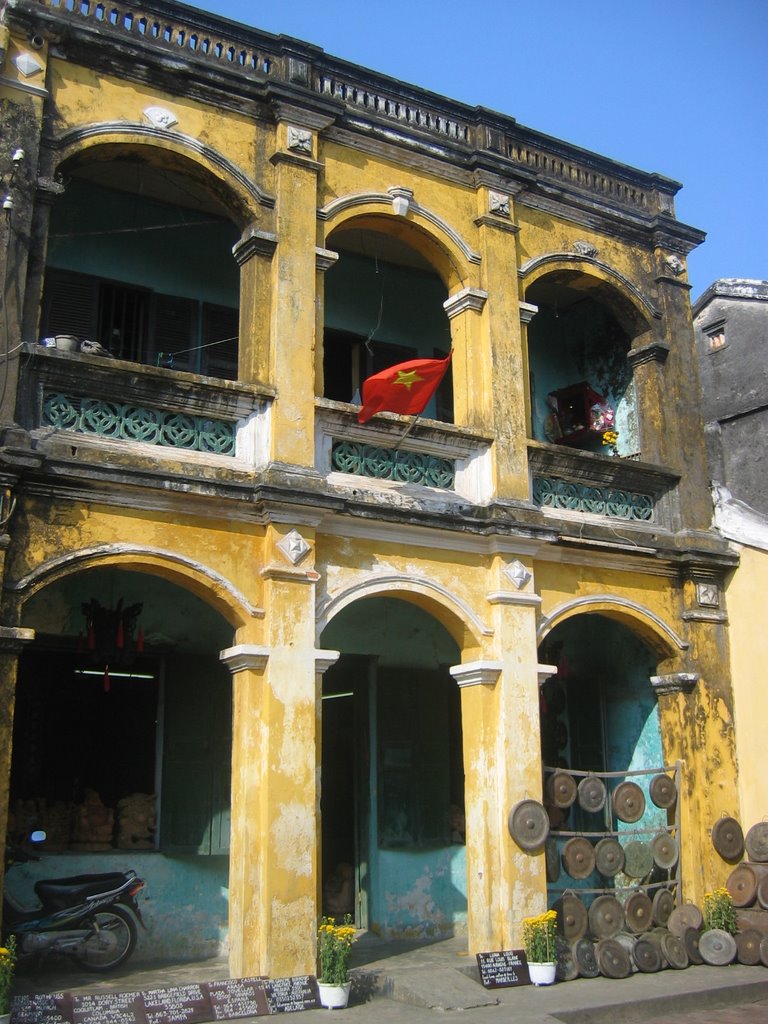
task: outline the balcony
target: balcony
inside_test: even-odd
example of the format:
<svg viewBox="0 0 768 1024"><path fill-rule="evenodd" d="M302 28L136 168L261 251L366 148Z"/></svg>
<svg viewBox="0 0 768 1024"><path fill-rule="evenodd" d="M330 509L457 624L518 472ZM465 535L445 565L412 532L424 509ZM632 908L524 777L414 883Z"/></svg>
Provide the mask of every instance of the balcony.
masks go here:
<svg viewBox="0 0 768 1024"><path fill-rule="evenodd" d="M27 358L20 372L19 417L21 425L30 431L39 448L52 451L64 444L71 448L76 445L81 456L89 441L109 446L117 453L128 443L132 454L155 458L167 456L189 463L238 470L266 464L272 392L267 388L101 357L50 349L39 345L26 345Z"/></svg>
<svg viewBox="0 0 768 1024"><path fill-rule="evenodd" d="M316 403L316 469L333 485L345 490L353 489L366 492L380 500L399 491L405 497L416 484L423 499L428 500L430 488L435 499L448 504L485 504L490 500L492 484L490 460L491 439L467 428L430 420L413 421L411 417L383 414L362 426L357 423L357 409L346 403L317 398Z"/></svg>
<svg viewBox="0 0 768 1024"><path fill-rule="evenodd" d="M528 454L533 502L548 516L557 516L564 519L589 517L598 522L620 521L624 524L672 529L676 516L678 475L667 469L631 459L608 457L558 446L528 441Z"/></svg>

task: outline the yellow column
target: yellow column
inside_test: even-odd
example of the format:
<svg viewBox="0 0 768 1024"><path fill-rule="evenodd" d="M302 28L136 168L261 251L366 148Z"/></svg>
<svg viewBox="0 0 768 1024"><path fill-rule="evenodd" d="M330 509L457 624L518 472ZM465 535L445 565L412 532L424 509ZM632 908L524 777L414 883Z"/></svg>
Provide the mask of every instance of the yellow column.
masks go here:
<svg viewBox="0 0 768 1024"><path fill-rule="evenodd" d="M317 177L322 166L315 158L317 148L316 125L307 123L307 115L290 108L278 110L277 150L271 159L275 166L277 247L272 262L270 373L269 382L277 388L271 436L273 461L308 467L314 465L315 319L317 208Z"/></svg>
<svg viewBox="0 0 768 1024"><path fill-rule="evenodd" d="M314 646L314 595L316 579L310 533L280 525L267 528L267 549L272 555L264 570L265 646L241 645L221 653L233 673L232 838L230 856L230 971L234 977L264 974L274 978L314 972L319 882L319 722L320 690L318 673L335 660L335 652L317 651Z"/></svg>
<svg viewBox="0 0 768 1024"><path fill-rule="evenodd" d="M546 910L546 881L543 851L524 852L511 837L508 826L509 812L523 799L542 799L539 715L538 668L534 611L539 602L537 595L506 590L489 595L495 611L496 658L452 667L451 672L461 686L462 722L464 749L468 907L468 944L471 952L520 947L522 943L521 918Z"/></svg>
<svg viewBox="0 0 768 1024"><path fill-rule="evenodd" d="M477 192L478 214L475 220L478 230L478 248L482 258L480 266L481 286L489 297L483 312L483 335L489 369L487 391L489 405L487 426L492 429L494 440L495 492L502 497L528 499L530 487L526 441L528 434L528 361L521 324L525 311L520 308L517 277L518 258L516 237L519 229L514 220L513 194L508 188L501 192L495 183L495 176L478 172L479 182Z"/></svg>

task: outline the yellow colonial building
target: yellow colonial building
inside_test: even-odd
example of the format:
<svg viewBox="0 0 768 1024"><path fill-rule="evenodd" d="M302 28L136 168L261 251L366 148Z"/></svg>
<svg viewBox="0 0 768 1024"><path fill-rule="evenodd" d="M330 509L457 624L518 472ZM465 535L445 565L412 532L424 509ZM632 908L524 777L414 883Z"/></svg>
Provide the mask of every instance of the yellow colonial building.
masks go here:
<svg viewBox="0 0 768 1024"><path fill-rule="evenodd" d="M469 952L520 946L522 920L581 884L586 896L624 884L695 900L728 873L708 838L713 821L739 812L723 581L737 557L711 527L685 257L704 236L674 218L675 181L624 166L519 125L514 118L454 102L344 62L315 47L166 2L15 0L0 27L0 172L4 180L0 597L0 827L47 829L45 860L6 881L133 866L150 884L143 958L213 956L228 947L233 976L313 972L317 916L349 908L359 927L390 936L466 935ZM391 364L452 351L451 369L422 417L357 418L362 380ZM641 843L662 832L680 855L641 874L578 873L567 845L576 835ZM570 804L550 783L557 772L593 790ZM673 783L671 802L651 790L659 775Z"/></svg>

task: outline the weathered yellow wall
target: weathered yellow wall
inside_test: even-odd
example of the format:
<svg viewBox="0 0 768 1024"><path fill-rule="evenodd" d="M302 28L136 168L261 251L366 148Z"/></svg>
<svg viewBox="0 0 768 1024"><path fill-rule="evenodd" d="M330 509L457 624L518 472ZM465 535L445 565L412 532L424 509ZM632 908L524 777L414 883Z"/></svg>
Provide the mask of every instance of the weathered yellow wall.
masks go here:
<svg viewBox="0 0 768 1024"><path fill-rule="evenodd" d="M765 769L766 727L768 720L768 690L765 667L768 663L768 631L766 627L764 606L757 596L763 592L768 574L768 552L749 547L740 547L740 566L728 582L726 596L729 620L731 666L735 711L735 725L738 761L740 766L739 779L740 808L734 807L732 813L741 823L745 833L755 823L763 821L768 813L768 776Z"/></svg>

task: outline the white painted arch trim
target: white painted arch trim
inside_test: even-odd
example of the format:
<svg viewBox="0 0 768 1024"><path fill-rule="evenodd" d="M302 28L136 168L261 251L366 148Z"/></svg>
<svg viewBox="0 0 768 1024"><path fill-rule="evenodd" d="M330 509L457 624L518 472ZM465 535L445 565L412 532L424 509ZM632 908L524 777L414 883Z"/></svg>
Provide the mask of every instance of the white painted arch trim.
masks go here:
<svg viewBox="0 0 768 1024"><path fill-rule="evenodd" d="M341 214L359 206L380 205L392 213L393 193L389 192L363 192L346 195L335 199L318 210L318 218L324 221L330 221ZM448 237L453 244L458 248L469 263L480 264L482 259L481 255L475 252L456 230L441 217L427 208L422 206L414 199L410 197L408 214L424 219L435 229Z"/></svg>
<svg viewBox="0 0 768 1024"><path fill-rule="evenodd" d="M522 279L545 264L568 262L590 266L613 278L620 288L631 294L652 319L658 320L662 319L662 312L640 290L632 281L619 271L600 260L583 254L571 252L552 252L532 258L519 268L518 275Z"/></svg>
<svg viewBox="0 0 768 1024"><path fill-rule="evenodd" d="M218 168L249 197L254 204L268 208L275 207L275 199L266 193L237 166L216 149L194 137L175 130L160 129L142 122L120 121L111 121L87 124L71 128L55 139L54 144L58 150L66 150L86 142L96 145L112 137L128 137L139 144L150 144L162 149L171 147L174 151L185 152L190 159L203 160Z"/></svg>
<svg viewBox="0 0 768 1024"><path fill-rule="evenodd" d="M73 573L80 571L104 560L124 557L157 559L172 564L181 565L207 580L228 594L234 604L239 605L251 618L264 618L264 610L252 604L242 592L223 576L198 561L173 551L147 546L120 543L116 544L95 546L50 559L25 576L15 581L6 581L4 587L9 590L23 593L28 590L35 591L46 585Z"/></svg>
<svg viewBox="0 0 768 1024"><path fill-rule="evenodd" d="M466 602L435 581L425 577L417 577L409 574L387 573L370 573L361 579L319 603L317 610L317 632L319 636L328 623L345 608L360 599L376 596L393 596L402 591L421 594L437 602L452 612L467 625L476 636L492 636L495 632L471 608Z"/></svg>
<svg viewBox="0 0 768 1024"><path fill-rule="evenodd" d="M644 620L655 629L657 633L666 638L670 645L680 651L688 650L689 644L655 613L645 606L628 599L609 594L596 594L571 600L559 605L550 615L543 617L537 631L537 640L539 644L557 624L566 617L571 617L573 612L585 614L591 612L597 614L612 609L624 611L639 620Z"/></svg>

